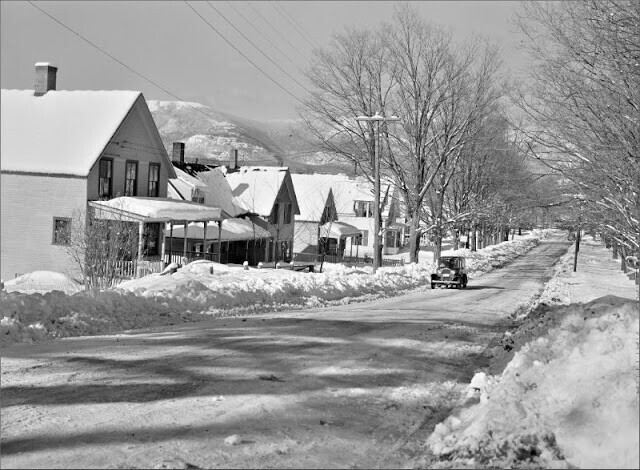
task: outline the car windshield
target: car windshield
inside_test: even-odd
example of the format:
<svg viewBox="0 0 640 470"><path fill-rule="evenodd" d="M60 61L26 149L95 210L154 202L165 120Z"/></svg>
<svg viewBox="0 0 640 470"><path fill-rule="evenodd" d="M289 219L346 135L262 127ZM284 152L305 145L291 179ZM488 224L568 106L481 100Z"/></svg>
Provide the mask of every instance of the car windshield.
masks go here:
<svg viewBox="0 0 640 470"><path fill-rule="evenodd" d="M460 266L460 259L458 258L440 258L439 268L458 269Z"/></svg>

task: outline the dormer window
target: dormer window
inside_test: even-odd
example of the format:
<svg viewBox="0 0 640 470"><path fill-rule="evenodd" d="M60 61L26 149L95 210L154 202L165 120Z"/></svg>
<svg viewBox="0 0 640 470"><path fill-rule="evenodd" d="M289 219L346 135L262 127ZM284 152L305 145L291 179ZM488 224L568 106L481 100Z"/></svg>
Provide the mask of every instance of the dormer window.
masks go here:
<svg viewBox="0 0 640 470"><path fill-rule="evenodd" d="M373 217L373 202L367 201L354 201L354 210L356 217Z"/></svg>

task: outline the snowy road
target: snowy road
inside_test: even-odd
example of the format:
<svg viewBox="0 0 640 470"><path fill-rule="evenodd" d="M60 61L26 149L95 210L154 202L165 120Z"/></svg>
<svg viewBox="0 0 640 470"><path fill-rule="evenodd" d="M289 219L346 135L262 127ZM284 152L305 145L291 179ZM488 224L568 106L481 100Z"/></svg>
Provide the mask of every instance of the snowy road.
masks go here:
<svg viewBox="0 0 640 470"><path fill-rule="evenodd" d="M567 250L568 242L545 241L508 266L487 274L480 280L471 279L467 290L428 290L394 298L327 309L218 320L111 336L76 338L31 345L19 344L6 349L2 356L2 431L1 464L3 468L73 467L80 468L342 467L404 467L424 452L425 438L459 400L474 372L488 362L482 354L493 337L504 329L506 317L537 293L552 264ZM239 434L238 445L225 445L225 437Z"/></svg>

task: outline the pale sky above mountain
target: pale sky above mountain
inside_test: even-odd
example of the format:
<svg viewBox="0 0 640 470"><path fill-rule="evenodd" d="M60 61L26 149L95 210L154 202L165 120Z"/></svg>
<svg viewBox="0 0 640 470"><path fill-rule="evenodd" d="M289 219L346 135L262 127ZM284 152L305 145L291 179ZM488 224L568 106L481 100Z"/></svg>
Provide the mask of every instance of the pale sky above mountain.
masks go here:
<svg viewBox="0 0 640 470"><path fill-rule="evenodd" d="M347 26L373 26L391 18L395 2L312 1L248 2L244 1L180 2L165 1L153 2L50 1L33 3L63 24L156 84L151 83L99 51L25 1L4 1L0 3L1 62L0 81L3 89L29 89L33 87L35 62L49 62L59 67L57 89L125 89L142 91L147 99L196 101L239 116L260 120L296 118L296 97L303 98L307 92L250 44L230 23L292 77L305 86L301 71L306 68L313 47L326 47L333 32L342 30ZM516 47L520 39L509 21L518 2L498 1L428 1L411 3L424 17L435 23L451 27L456 37L462 39L473 33L482 34L501 45L505 62L514 72L525 69L525 61ZM238 49L268 75L269 79L231 46ZM196 13L208 20L208 26Z"/></svg>

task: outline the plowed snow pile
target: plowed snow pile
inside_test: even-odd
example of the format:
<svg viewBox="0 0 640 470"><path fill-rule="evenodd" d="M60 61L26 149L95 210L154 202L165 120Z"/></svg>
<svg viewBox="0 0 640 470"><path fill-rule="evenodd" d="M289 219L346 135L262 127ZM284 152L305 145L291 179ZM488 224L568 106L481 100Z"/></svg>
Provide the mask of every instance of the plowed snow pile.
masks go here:
<svg viewBox="0 0 640 470"><path fill-rule="evenodd" d="M438 425L428 440L429 449L439 458L438 467L561 468L638 468L640 463L639 451L638 350L639 313L638 302L609 295L585 304L549 307L544 304L534 311L513 334L512 347L521 346L500 375L490 377L483 372L475 375L469 388L469 406L462 408Z"/></svg>

